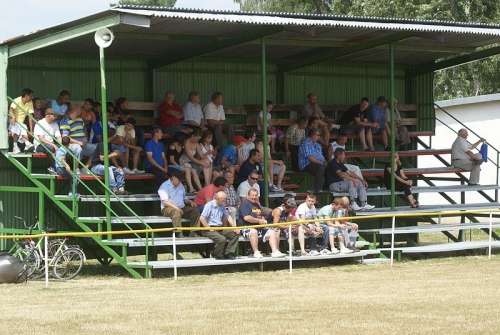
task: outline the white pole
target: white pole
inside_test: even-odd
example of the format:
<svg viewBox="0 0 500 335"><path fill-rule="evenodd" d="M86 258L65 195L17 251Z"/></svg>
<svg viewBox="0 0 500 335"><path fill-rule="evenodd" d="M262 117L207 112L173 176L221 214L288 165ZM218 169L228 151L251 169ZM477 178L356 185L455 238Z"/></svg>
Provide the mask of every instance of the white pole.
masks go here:
<svg viewBox="0 0 500 335"><path fill-rule="evenodd" d="M392 221L391 241L391 257L390 255L391 263L391 267L393 266L394 258L394 244L395 226L395 216L393 216Z"/></svg>
<svg viewBox="0 0 500 335"><path fill-rule="evenodd" d="M176 230L174 230L172 231L173 243L173 247L174 265L174 280L177 280L177 266L176 249Z"/></svg>
<svg viewBox="0 0 500 335"><path fill-rule="evenodd" d="M48 236L45 236L44 239L45 239L44 244L44 252L45 258L44 256L45 266L45 285L47 289L49 286L49 277L48 258Z"/></svg>
<svg viewBox="0 0 500 335"><path fill-rule="evenodd" d="M292 274L292 244L294 243L294 239L292 233L291 224L289 224L289 229L288 227L289 233L289 238L291 241L291 243L289 243L289 273Z"/></svg>
<svg viewBox="0 0 500 335"><path fill-rule="evenodd" d="M492 247L492 212L490 212L489 221L489 248L488 259L491 259Z"/></svg>

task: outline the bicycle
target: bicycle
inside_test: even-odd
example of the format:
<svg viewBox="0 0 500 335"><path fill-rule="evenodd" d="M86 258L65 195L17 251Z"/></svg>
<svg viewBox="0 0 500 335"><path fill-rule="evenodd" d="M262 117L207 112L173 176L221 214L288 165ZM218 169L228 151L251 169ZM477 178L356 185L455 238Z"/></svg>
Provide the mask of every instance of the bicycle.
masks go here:
<svg viewBox="0 0 500 335"><path fill-rule="evenodd" d="M52 276L58 279L64 280L68 280L73 278L80 273L86 260L86 256L78 245L67 245L68 237L63 239L48 240L48 244L47 248L48 252L45 258L42 246L42 238L37 243L31 238L27 238L23 241L17 241L18 248L13 255L27 262L27 275L29 279L36 279L45 276L45 259L47 258L49 268L52 268ZM31 235L32 230L38 227L39 223L36 218L34 226L27 226L25 220L21 217L14 217L18 220L22 220L24 225L28 230L28 235ZM45 233L56 233L58 229L46 227Z"/></svg>

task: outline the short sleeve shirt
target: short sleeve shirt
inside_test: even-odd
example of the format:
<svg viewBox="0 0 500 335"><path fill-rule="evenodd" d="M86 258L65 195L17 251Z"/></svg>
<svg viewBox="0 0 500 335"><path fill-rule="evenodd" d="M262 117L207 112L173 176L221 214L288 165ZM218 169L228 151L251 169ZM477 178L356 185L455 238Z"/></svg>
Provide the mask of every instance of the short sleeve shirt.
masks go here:
<svg viewBox="0 0 500 335"><path fill-rule="evenodd" d="M320 163L324 163L325 159L322 153L322 148L318 142L313 143L309 138L305 138L301 143L299 147L298 160L300 170L303 170L305 166L309 165L311 161L307 158L311 156L316 158Z"/></svg>
<svg viewBox="0 0 500 335"><path fill-rule="evenodd" d="M217 121L226 120L224 110L222 105L217 106L212 102L210 102L205 105L204 109L205 117L206 120L215 120Z"/></svg>
<svg viewBox="0 0 500 335"><path fill-rule="evenodd" d="M253 203L247 199L245 199L241 204L239 207L239 211L238 226L255 225L257 225L255 223L251 223L244 220L244 217L249 215L255 218L260 218L262 214L261 206L257 203Z"/></svg>
<svg viewBox="0 0 500 335"><path fill-rule="evenodd" d="M229 164L234 165L237 163L238 155L237 151L234 146L235 145L230 144L225 147L217 158L216 162L216 166L219 166L223 157L226 157L226 162Z"/></svg>
<svg viewBox="0 0 500 335"><path fill-rule="evenodd" d="M205 187L202 188L196 196L194 200L194 203L198 206L202 206L206 204L206 199L208 198L212 199L215 195L216 191L215 186L214 184L210 184Z"/></svg>
<svg viewBox="0 0 500 335"><path fill-rule="evenodd" d="M385 114L385 109L379 108L376 103L370 107L370 108L367 114L367 118L369 122L376 122L373 120L377 119L379 124L384 124L386 123Z"/></svg>
<svg viewBox="0 0 500 335"><path fill-rule="evenodd" d="M121 125L116 128L116 136L118 136L125 137L127 133L126 130L125 125ZM135 130L133 129L128 132L129 133L131 137L135 138Z"/></svg>
<svg viewBox="0 0 500 335"><path fill-rule="evenodd" d="M53 143L53 139L51 135L56 138L61 136L57 123L53 122L50 124L47 122L45 118L43 118L35 125L34 130L34 143L36 147L40 144L39 140L38 139L40 135L44 135L42 136L48 141ZM46 132L42 129L45 128L49 133Z"/></svg>
<svg viewBox="0 0 500 335"><path fill-rule="evenodd" d="M185 207L185 203L184 202L186 198L185 191L183 184L181 182L176 188L172 183L169 178L167 181L163 182L158 191L161 201L161 209L166 207L162 200L168 200L181 209Z"/></svg>
<svg viewBox="0 0 500 335"><path fill-rule="evenodd" d="M219 227L222 226L222 222L223 218L227 217L228 213L224 205L217 205L215 200L212 200L205 205L203 210L201 214L207 222L209 226Z"/></svg>
<svg viewBox="0 0 500 335"><path fill-rule="evenodd" d="M258 183L255 183L252 187L248 182L248 180L247 180L243 182L238 186L237 193L238 197L242 198L246 198L248 194L248 191L252 188L256 189L258 193L258 196L260 196L260 187Z"/></svg>
<svg viewBox="0 0 500 335"><path fill-rule="evenodd" d="M259 162L255 162L253 165L247 158L242 164L238 173L239 175L240 183L246 181L251 172L255 170L261 176L263 172L261 164Z"/></svg>
<svg viewBox="0 0 500 335"><path fill-rule="evenodd" d="M458 136L456 140L454 142L452 146L451 159L466 159L466 160L470 159L470 156L465 153L471 149L470 145L467 141L467 140L462 137Z"/></svg>
<svg viewBox="0 0 500 335"><path fill-rule="evenodd" d="M201 125L201 119L203 119L203 113L200 105L199 104L195 105L191 102L189 101L184 105L183 109L184 113L184 119L186 124L188 120L189 121L194 121L196 124Z"/></svg>
<svg viewBox="0 0 500 335"><path fill-rule="evenodd" d="M58 167L63 167L64 169L64 166L62 162L62 157L67 155L67 148L63 147L61 147L57 150L56 155L55 166Z"/></svg>
<svg viewBox="0 0 500 335"><path fill-rule="evenodd" d="M271 113L267 113L267 123L269 126L271 118ZM263 118L263 111L259 111L261 112L258 115L258 119ZM258 129L259 133L262 129L260 125L260 122L257 122Z"/></svg>
<svg viewBox="0 0 500 335"><path fill-rule="evenodd" d="M389 107L388 106L385 110L385 118L386 122L390 122L391 120L391 111ZM395 116L394 120L397 121L401 121L401 117L399 112L398 110L394 110L394 116Z"/></svg>
<svg viewBox="0 0 500 335"><path fill-rule="evenodd" d="M152 139L146 143L145 147L145 151L146 153L150 152L152 153L152 157L160 166L164 167L164 163L162 154L164 154L164 146L162 142L160 141L156 142ZM148 168L152 166L152 165L146 158L145 163L145 167Z"/></svg>
<svg viewBox="0 0 500 335"><path fill-rule="evenodd" d="M355 121L355 118L359 118L362 122L366 117L365 112L361 110L360 106L361 105L357 104L348 109L340 119L338 123L341 125L346 125L350 124Z"/></svg>
<svg viewBox="0 0 500 335"><path fill-rule="evenodd" d="M26 119L26 114L20 109L22 108L23 109L30 114L34 114L34 110L32 101L29 102L25 104L22 103L22 97L17 97L19 98L14 99L10 106L13 110L14 115L16 119L16 122L21 124L24 123L25 117ZM21 108L17 107L18 104Z"/></svg>
<svg viewBox="0 0 500 335"><path fill-rule="evenodd" d="M301 142L305 137L305 129L300 129L297 123L296 123L288 127L285 137L288 138L289 142L290 145L299 146Z"/></svg>
<svg viewBox="0 0 500 335"><path fill-rule="evenodd" d="M296 217L297 215L300 219L300 215L304 215L305 216L305 220L311 220L315 218L316 216L316 209L314 205L311 206L311 208L308 207L306 201L298 206L296 213Z"/></svg>
<svg viewBox="0 0 500 335"><path fill-rule="evenodd" d="M342 163L338 163L335 159L332 159L328 164L325 171L326 183L327 186L329 186L333 183L338 182L342 182L344 179L339 176L336 172L336 171L341 170L342 172L346 172L348 170L346 166Z"/></svg>

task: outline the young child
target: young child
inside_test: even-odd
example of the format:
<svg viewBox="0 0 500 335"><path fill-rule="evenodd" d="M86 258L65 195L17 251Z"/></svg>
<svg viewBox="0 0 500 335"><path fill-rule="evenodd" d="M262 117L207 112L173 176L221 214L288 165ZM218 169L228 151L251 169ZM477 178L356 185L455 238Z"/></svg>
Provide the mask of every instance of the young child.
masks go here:
<svg viewBox="0 0 500 335"><path fill-rule="evenodd" d="M70 165L67 162L67 154L68 148L70 144L70 138L66 136L61 139L62 146L57 150L56 155L55 165L56 167L56 171L58 175L62 175L70 180L70 191L68 195L70 197L74 196L75 197L79 197L78 188L79 183L78 178L75 174L75 176L70 173L71 169Z"/></svg>
<svg viewBox="0 0 500 335"><path fill-rule="evenodd" d="M40 98L35 98L31 101L33 102L33 106L34 112L32 116L37 122L41 120L43 117L40 110L41 106L41 102Z"/></svg>
<svg viewBox="0 0 500 335"><path fill-rule="evenodd" d="M322 222L328 226L329 240L331 250L334 254L339 253L339 251L334 245L334 237L337 237L338 243L340 249L340 253L344 254L353 252L353 250L346 248L344 241L344 232L348 227L348 222L338 219L343 217L344 210L343 209L344 202L343 202L342 198L335 198L331 205L327 205L323 207L318 211L317 216L319 219L323 219L326 221Z"/></svg>
<svg viewBox="0 0 500 335"><path fill-rule="evenodd" d="M273 104L274 105L272 101L267 101L266 105L267 107L267 130L271 132L272 138L270 142L271 148L271 153L276 153L275 146L276 138L278 138L280 146L284 138L284 136L283 132L279 130L275 127L270 124L271 118L271 112L273 108ZM261 133L263 132L263 111L260 111L259 115L258 116L258 132Z"/></svg>

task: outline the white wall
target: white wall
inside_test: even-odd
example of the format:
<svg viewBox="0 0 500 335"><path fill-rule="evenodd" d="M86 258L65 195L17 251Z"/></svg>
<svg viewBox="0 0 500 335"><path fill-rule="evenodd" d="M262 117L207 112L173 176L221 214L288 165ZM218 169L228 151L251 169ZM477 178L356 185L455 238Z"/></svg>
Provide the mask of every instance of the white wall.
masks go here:
<svg viewBox="0 0 500 335"><path fill-rule="evenodd" d="M441 101L435 103L441 107L454 117L464 124L470 129L469 134L468 141L472 143L476 142L480 137L484 137L489 145L488 158L497 161L496 152L490 147L500 148L500 94L492 94L483 96ZM438 108L436 108L436 134L431 140L432 148L437 149L450 148L457 136L457 132L462 126ZM497 184L496 177L499 170L490 162L482 164L481 169L480 184ZM439 195L424 194L419 195L419 202L422 204L444 204L449 203ZM418 161L418 167L438 167L443 166L441 162L436 159L432 156L421 156ZM466 192L466 202L471 203L487 202L485 198L475 192ZM455 201L460 202L460 193L451 193L449 194ZM434 181L435 185L448 185L452 182ZM450 155L441 155L448 162L450 162ZM485 191L492 197L494 197L494 191ZM426 186L425 182L419 181L418 186ZM453 131L444 126L443 123L452 128ZM467 178L469 173L463 173ZM425 138L423 142L428 142ZM474 135L475 132L478 136Z"/></svg>

